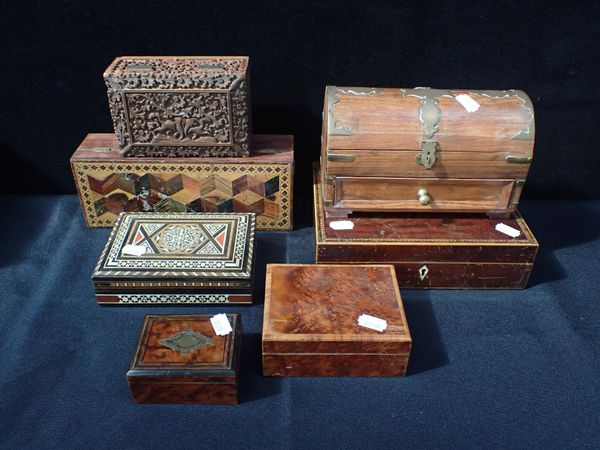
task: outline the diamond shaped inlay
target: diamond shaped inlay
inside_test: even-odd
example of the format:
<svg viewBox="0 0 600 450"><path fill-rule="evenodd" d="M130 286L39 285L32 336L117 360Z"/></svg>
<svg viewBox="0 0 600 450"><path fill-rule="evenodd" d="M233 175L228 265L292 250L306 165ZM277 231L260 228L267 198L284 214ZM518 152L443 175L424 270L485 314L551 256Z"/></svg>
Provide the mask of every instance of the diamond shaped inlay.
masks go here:
<svg viewBox="0 0 600 450"><path fill-rule="evenodd" d="M184 354L194 351L204 346L212 343L212 339L190 329L185 329L172 336L159 340L160 343L174 351Z"/></svg>

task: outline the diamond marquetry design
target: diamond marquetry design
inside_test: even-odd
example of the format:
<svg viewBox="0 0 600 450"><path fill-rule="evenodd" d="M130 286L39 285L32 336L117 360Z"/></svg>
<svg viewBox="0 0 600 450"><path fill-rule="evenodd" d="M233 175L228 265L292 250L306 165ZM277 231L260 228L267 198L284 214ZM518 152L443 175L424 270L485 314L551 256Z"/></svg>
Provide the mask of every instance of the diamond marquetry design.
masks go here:
<svg viewBox="0 0 600 450"><path fill-rule="evenodd" d="M124 163L103 164L75 162L74 169L86 219L89 226L112 226L120 212L254 212L257 216L257 228L262 229L291 229L291 184L291 166L287 164L180 165L172 163L156 165Z"/></svg>

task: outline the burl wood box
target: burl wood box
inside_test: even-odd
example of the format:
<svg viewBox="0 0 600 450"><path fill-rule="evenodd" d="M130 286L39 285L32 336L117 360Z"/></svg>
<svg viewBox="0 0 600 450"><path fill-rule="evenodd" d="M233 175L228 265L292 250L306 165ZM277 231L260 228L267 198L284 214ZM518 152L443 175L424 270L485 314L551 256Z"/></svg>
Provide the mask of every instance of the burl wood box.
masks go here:
<svg viewBox="0 0 600 450"><path fill-rule="evenodd" d="M191 157L214 156L248 156L250 143L250 102L248 72L248 57L146 57L127 56L116 58L105 71L104 78L107 87L110 112L120 148L125 156L144 157L159 157L174 156Z"/></svg>
<svg viewBox="0 0 600 450"><path fill-rule="evenodd" d="M255 228L255 218L253 213L122 213L111 233L92 275L92 279L98 303L117 305L162 304L247 304L252 302L252 292Z"/></svg>
<svg viewBox="0 0 600 450"><path fill-rule="evenodd" d="M405 376L412 342L393 266L389 265L306 265L268 264L267 268L262 342L263 374L269 376ZM364 314L387 321L387 328L382 332L360 326L357 319Z"/></svg>
<svg viewBox="0 0 600 450"><path fill-rule="evenodd" d="M316 263L334 263L353 264L357 263L394 264L400 288L451 289L521 289L526 287L539 246L534 236L524 220L516 210L508 219L492 219L483 214L432 214L399 213L395 214L357 213L347 218L326 217L320 186L320 176L315 169L314 183L316 244L317 252ZM503 223L521 232L520 237L512 238L496 230L495 225ZM337 230L330 225L341 220L350 222L354 228Z"/></svg>
<svg viewBox="0 0 600 450"><path fill-rule="evenodd" d="M443 90L426 88L404 89L385 89L327 86L325 96L321 165L323 169L323 197L328 215L344 215L354 211L439 212L480 212L507 217L516 210L533 155L534 141L534 112L530 98L522 91Z"/></svg>
<svg viewBox="0 0 600 450"><path fill-rule="evenodd" d="M294 159L293 139L292 135L253 135L253 153L247 158L125 158L120 155L114 134L88 134L71 157L71 167L87 225L91 227L113 227L119 212L255 212L258 230L292 230L293 179Z"/></svg>
<svg viewBox="0 0 600 450"><path fill-rule="evenodd" d="M239 314L226 314L233 331L223 337L216 334L210 321L211 315L146 315L127 376L127 381L135 403L189 403L234 404L238 403L238 373L241 338L241 319Z"/></svg>

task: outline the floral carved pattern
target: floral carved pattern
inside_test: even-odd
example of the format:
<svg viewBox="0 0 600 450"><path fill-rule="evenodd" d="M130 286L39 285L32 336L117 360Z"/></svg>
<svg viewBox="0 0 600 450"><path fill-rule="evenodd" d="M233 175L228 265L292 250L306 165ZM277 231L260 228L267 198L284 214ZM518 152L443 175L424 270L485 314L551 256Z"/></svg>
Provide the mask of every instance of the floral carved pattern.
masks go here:
<svg viewBox="0 0 600 450"><path fill-rule="evenodd" d="M142 157L161 158L166 157L170 158L191 157L211 157L246 156L246 153L241 153L236 150L232 151L230 147L224 146L169 146L167 145L153 146L135 145L123 156L130 157Z"/></svg>
<svg viewBox="0 0 600 450"><path fill-rule="evenodd" d="M233 92L232 97L232 106L233 124L235 141L238 142L244 151L248 153L249 147L248 145L249 139L250 128L248 106L249 102L245 81L241 81Z"/></svg>
<svg viewBox="0 0 600 450"><path fill-rule="evenodd" d="M230 143L231 137L227 95L220 93L183 93L179 94L163 93L128 93L126 96L133 144L146 143L172 144L174 143L197 142L209 144L223 144Z"/></svg>

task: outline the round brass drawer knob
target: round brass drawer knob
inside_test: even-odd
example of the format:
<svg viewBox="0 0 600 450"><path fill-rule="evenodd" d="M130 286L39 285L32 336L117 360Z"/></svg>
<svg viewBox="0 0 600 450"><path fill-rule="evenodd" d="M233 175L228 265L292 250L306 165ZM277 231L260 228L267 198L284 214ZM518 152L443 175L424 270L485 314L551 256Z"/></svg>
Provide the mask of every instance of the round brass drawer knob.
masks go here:
<svg viewBox="0 0 600 450"><path fill-rule="evenodd" d="M419 197L418 200L420 205L425 206L429 204L431 200L431 198L428 193L429 192L425 189L420 189L417 193Z"/></svg>

